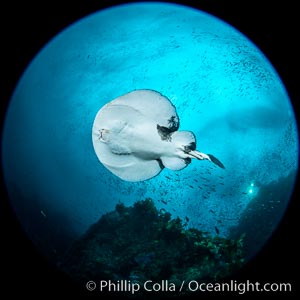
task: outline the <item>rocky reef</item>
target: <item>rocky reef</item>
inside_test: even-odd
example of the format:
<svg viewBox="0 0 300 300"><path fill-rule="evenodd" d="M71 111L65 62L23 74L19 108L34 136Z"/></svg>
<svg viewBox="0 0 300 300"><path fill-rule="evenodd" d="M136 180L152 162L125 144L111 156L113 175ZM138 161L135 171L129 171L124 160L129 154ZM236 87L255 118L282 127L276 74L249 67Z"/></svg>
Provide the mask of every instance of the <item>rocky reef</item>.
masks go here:
<svg viewBox="0 0 300 300"><path fill-rule="evenodd" d="M121 203L117 204L115 210L102 216L98 222L92 226L82 238L76 241L67 254L62 264L62 269L77 281L84 282L91 280L97 281L104 280L128 280L142 284L149 279L154 281L167 280L177 285L184 281L194 280L217 280L231 275L240 268L244 261L242 252L243 244L243 238L235 239L227 239L219 237L212 237L201 231L192 228L188 229L182 220L178 218L172 219L170 213L163 210L158 210L150 198L136 203L130 208Z"/></svg>
<svg viewBox="0 0 300 300"><path fill-rule="evenodd" d="M258 191L257 195L251 200L241 215L240 220L237 226L231 228L230 233L230 238L234 239L238 238L241 234L245 234L244 243L244 250L243 250L246 261L250 260L259 250L270 237L276 228L278 222L283 216L295 184L296 170L292 170L287 176L283 176L267 184L263 184L257 183Z"/></svg>

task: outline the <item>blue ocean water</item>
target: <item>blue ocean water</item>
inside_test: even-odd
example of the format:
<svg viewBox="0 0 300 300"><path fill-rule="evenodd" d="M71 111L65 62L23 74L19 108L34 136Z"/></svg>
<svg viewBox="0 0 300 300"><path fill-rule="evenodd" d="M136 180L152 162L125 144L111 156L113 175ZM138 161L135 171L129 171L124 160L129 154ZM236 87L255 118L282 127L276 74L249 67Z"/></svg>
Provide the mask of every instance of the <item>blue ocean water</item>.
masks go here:
<svg viewBox="0 0 300 300"><path fill-rule="evenodd" d="M25 71L16 88L7 112L3 136L2 156L5 179L12 204L19 219L29 236L44 253L50 256L64 252L73 240L82 234L105 213L112 210L119 201L129 205L140 199L152 198L158 207L189 221L187 225L213 234L228 237L232 227L237 226L244 211L252 201L256 201L262 187L292 174L292 182L298 169L298 135L294 113L287 93L277 73L260 50L239 32L227 24L203 12L177 5L157 3L140 3L118 6L101 11L79 21L60 33L42 49ZM180 122L180 130L191 130L197 137L197 150L213 154L223 162L226 169L217 168L208 161L193 161L186 169L176 172L165 169L156 177L146 181L134 183L123 181L109 172L98 160L93 148L91 135L93 122L96 114L103 105L119 96L136 89L153 89L168 97L176 107ZM286 200L279 213L274 214L269 235L279 222L292 192L290 187L286 192ZM254 221L264 226L263 216Z"/></svg>

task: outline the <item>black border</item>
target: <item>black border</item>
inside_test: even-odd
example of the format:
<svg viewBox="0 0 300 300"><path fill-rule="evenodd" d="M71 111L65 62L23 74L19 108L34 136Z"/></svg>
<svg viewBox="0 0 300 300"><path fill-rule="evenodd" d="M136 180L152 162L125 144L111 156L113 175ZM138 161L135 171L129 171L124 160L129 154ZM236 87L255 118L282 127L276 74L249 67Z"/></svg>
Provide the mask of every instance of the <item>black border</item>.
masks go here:
<svg viewBox="0 0 300 300"><path fill-rule="evenodd" d="M0 77L1 99L1 125L4 118L7 105L16 84L21 75L32 59L47 42L59 32L70 24L81 18L102 8L121 3L114 1L64 1L51 1L9 1L1 6L1 71ZM258 1L207 0L199 1L172 1L181 4L185 4L203 10L224 20L235 27L251 39L265 54L278 72L286 87L298 117L296 105L299 95L297 77L297 28L299 24L297 13L296 1L290 0L282 2L262 0ZM10 207L1 176L1 188L4 200L0 200L1 256L2 260L0 272L1 280L0 294L20 295L33 297L54 296L102 296L96 293L90 294L74 286L64 275L60 273L36 252L17 221ZM266 282L270 281L293 282L293 293L275 295L286 297L291 295L295 296L298 291L297 270L299 248L296 244L298 234L296 221L299 205L296 196L300 190L297 184L294 194L283 220L271 239L258 256L237 275L236 279ZM255 295L249 292L249 298Z"/></svg>

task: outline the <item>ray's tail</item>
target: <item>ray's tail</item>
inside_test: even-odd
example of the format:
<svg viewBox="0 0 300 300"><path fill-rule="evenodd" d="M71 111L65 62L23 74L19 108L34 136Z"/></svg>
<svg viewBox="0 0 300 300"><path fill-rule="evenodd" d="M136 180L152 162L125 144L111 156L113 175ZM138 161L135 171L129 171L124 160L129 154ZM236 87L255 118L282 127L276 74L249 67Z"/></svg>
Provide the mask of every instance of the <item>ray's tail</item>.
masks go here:
<svg viewBox="0 0 300 300"><path fill-rule="evenodd" d="M189 156L190 155L195 158L199 160L209 160L220 167L221 168L225 169L225 167L221 161L211 154L207 154L200 152L196 150L193 150L189 152Z"/></svg>
<svg viewBox="0 0 300 300"><path fill-rule="evenodd" d="M220 167L220 168L225 169L225 167L221 161L214 156L210 154L206 154L196 150L196 141L195 137L193 133L189 131L175 131L172 135L171 137L173 142L179 146L179 147L183 147L182 149L185 154L190 158L195 158L199 160L208 160Z"/></svg>

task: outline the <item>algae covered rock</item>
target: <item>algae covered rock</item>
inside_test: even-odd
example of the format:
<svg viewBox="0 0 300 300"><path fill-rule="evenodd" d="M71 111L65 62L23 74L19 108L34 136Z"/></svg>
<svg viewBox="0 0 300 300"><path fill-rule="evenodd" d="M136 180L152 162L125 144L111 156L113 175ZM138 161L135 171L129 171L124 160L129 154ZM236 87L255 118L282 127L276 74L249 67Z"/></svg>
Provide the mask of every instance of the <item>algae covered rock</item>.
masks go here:
<svg viewBox="0 0 300 300"><path fill-rule="evenodd" d="M129 280L142 283L148 280L168 280L175 283L185 280L217 280L230 275L240 268L243 263L242 238L236 240L210 236L205 233L193 228L187 229L180 218L172 219L169 212L157 210L151 199L136 202L132 207L127 207L120 203L116 205L115 210L102 216L98 222L92 226L82 238L75 242L66 256L61 267L76 280L83 282L87 280Z"/></svg>

